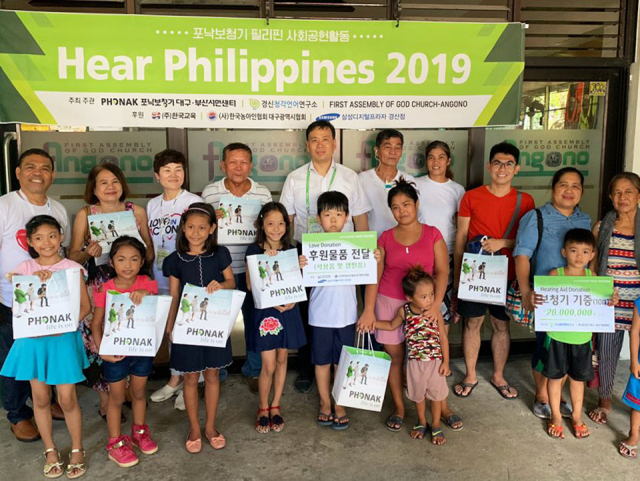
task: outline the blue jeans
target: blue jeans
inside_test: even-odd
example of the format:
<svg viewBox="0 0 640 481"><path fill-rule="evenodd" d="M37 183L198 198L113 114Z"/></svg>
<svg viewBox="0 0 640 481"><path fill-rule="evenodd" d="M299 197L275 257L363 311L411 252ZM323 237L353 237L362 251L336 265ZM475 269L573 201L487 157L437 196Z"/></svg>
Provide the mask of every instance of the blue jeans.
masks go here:
<svg viewBox="0 0 640 481"><path fill-rule="evenodd" d="M254 303L252 294L247 290L246 273L244 273L234 275L236 285L236 289L246 293L242 308L243 317L245 329L245 345L248 345L248 339L251 333L251 325L253 317ZM243 365L241 371L243 376L248 377L259 377L262 365L260 354L252 351L247 350L245 363Z"/></svg>
<svg viewBox="0 0 640 481"><path fill-rule="evenodd" d="M26 420L30 420L33 416L33 410L26 404L27 400L31 395L31 389L29 381L17 381L13 378L9 378L4 376L0 376L0 388L2 396L2 406L7 412L7 418L13 424ZM0 369L4 364L13 343L12 313L10 309L2 304L0 304Z"/></svg>

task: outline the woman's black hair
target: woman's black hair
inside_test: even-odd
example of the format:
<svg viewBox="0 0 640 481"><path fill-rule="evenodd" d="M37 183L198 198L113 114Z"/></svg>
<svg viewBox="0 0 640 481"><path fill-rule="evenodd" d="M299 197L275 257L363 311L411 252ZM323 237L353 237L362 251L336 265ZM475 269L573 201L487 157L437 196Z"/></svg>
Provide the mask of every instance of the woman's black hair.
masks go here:
<svg viewBox="0 0 640 481"><path fill-rule="evenodd" d="M256 239L256 244L262 246L267 243L267 237L264 231L264 219L272 212L277 211L281 213L285 222L286 230L281 240L282 250L288 250L291 245L290 241L291 235L291 223L285 207L280 202L267 202L262 208L256 221L257 234Z"/></svg>
<svg viewBox="0 0 640 481"><path fill-rule="evenodd" d="M425 153L425 160L428 159L429 155L431 151L437 148L442 149L448 159L452 158L450 146L445 142L436 140L431 142L426 146ZM449 165L447 165L445 174L446 178L453 180L454 175ZM428 168L427 173L428 175Z"/></svg>
<svg viewBox="0 0 640 481"><path fill-rule="evenodd" d="M552 191L557 184L565 174L572 173L577 174L579 177L582 189L584 185L584 176L581 171L574 167L565 167L555 172L554 176L553 176L551 185Z"/></svg>
<svg viewBox="0 0 640 481"><path fill-rule="evenodd" d="M394 186L390 190L388 194L388 205L391 209L393 199L396 195L403 194L410 198L417 203L419 199L418 198L418 192L415 186L415 182L407 181L402 175L398 180L394 182Z"/></svg>
<svg viewBox="0 0 640 481"><path fill-rule="evenodd" d="M189 207L182 215L180 223L178 227L178 231L176 243L176 250L181 253L187 253L190 249L189 243L183 231L185 223L191 216L198 215L208 218L209 224L210 226L217 225L217 223L215 211L211 205L203 202L198 202L190 205ZM206 239L204 246L204 254L207 255L214 253L217 249L217 229Z"/></svg>
<svg viewBox="0 0 640 481"><path fill-rule="evenodd" d="M121 247L129 246L135 249L139 252L143 262L138 275L148 275L149 269L146 258L146 248L144 243L138 239L130 236L121 236L114 241L111 245L109 256L112 271L112 275L114 278L116 274L112 264L114 258Z"/></svg>
<svg viewBox="0 0 640 481"><path fill-rule="evenodd" d="M40 226L47 225L56 228L60 234L63 234L63 230L61 225L58 220L53 217L49 215L36 215L27 222L26 227L26 234L28 239L37 231ZM35 259L39 257L39 255L31 245L28 246L28 251L31 257Z"/></svg>
<svg viewBox="0 0 640 481"><path fill-rule="evenodd" d="M422 265L418 264L410 267L407 273L402 280L402 286L405 296L412 297L414 296L418 284L422 282L430 283L435 286L435 281L433 277L425 271Z"/></svg>

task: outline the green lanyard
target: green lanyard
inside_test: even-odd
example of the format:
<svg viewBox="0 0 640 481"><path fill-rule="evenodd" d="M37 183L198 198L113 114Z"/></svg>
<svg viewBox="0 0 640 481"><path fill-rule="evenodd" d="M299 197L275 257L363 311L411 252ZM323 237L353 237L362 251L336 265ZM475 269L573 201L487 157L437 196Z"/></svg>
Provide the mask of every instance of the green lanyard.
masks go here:
<svg viewBox="0 0 640 481"><path fill-rule="evenodd" d="M310 190L310 171L311 163L309 163L309 165L306 178L306 207L307 213L309 216L310 212L309 192ZM332 185L335 179L337 170L337 166L334 165L334 169L330 182L328 189L329 190L331 190Z"/></svg>

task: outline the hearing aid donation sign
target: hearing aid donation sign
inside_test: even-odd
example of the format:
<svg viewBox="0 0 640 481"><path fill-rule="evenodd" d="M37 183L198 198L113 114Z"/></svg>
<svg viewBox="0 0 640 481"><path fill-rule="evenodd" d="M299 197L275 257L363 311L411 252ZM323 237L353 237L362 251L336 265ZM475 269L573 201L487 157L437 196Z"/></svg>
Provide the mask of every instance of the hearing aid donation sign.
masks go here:
<svg viewBox="0 0 640 481"><path fill-rule="evenodd" d="M302 234L302 254L307 258L308 264L303 270L304 286L310 286L360 285L377 283L377 263L374 256L374 251L377 247L377 234L374 230L365 232L350 232L307 234Z"/></svg>
<svg viewBox="0 0 640 481"><path fill-rule="evenodd" d="M90 237L92 241L97 241L102 249L102 253L95 261L96 265L103 265L108 263L111 245L118 237L125 236L130 236L136 238L142 242L137 226L136 220L133 211L124 211L105 214L89 215L88 220Z"/></svg>
<svg viewBox="0 0 640 481"><path fill-rule="evenodd" d="M470 23L312 20L231 18L77 14L0 11L0 67L7 81L0 83L0 121L93 126L235 128L303 128L316 119L332 120L338 128L397 128L458 127L517 124L524 66L524 27L518 23ZM126 37L113 32L127 32Z"/></svg>
<svg viewBox="0 0 640 481"><path fill-rule="evenodd" d="M256 308L261 309L304 301L307 299L299 264L297 249L291 249L271 256L265 254L248 256L247 261L250 277L252 294Z"/></svg>
<svg viewBox="0 0 640 481"><path fill-rule="evenodd" d="M105 313L102 342L100 348L100 355L113 355L155 357L162 342L172 300L171 296L145 296L139 306L130 301L129 294L122 294L117 291L108 291L106 296Z"/></svg>
<svg viewBox="0 0 640 481"><path fill-rule="evenodd" d="M261 201L257 199L240 198L230 195L223 195L220 199L218 209L222 211L223 217L218 219L218 242L222 245L229 245L252 244L256 239L257 229L255 223L262 207Z"/></svg>
<svg viewBox="0 0 640 481"><path fill-rule="evenodd" d="M43 282L36 276L26 276L16 275L12 276L13 298L13 331L14 339L38 337L75 331L78 327L80 308L80 268L72 268L66 270L54 272L48 280Z"/></svg>
<svg viewBox="0 0 640 481"><path fill-rule="evenodd" d="M535 308L535 330L545 332L549 331L562 332L614 332L614 306L609 305L613 292L613 279L609 277L577 277L555 276L534 276L534 289L536 293L544 296L544 304Z"/></svg>
<svg viewBox="0 0 640 481"><path fill-rule="evenodd" d="M178 344L195 345L224 348L240 311L246 294L237 290L220 289L210 295L205 288L187 284L183 289L173 330L173 342Z"/></svg>

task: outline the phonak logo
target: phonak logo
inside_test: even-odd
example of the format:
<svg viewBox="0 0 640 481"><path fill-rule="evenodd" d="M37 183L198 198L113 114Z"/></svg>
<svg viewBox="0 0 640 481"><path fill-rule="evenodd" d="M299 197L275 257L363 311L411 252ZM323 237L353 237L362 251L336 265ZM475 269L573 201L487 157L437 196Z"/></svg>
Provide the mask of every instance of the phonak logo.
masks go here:
<svg viewBox="0 0 640 481"><path fill-rule="evenodd" d="M316 120L331 121L340 118L340 114L336 113L327 113L329 114L324 114L317 117Z"/></svg>
<svg viewBox="0 0 640 481"><path fill-rule="evenodd" d="M210 121L215 121L217 118L217 113L212 111L208 113L208 117Z"/></svg>

